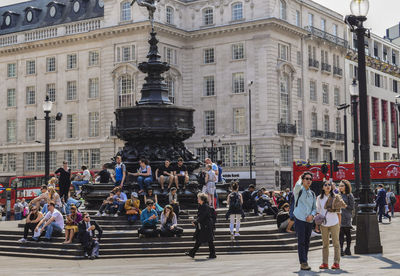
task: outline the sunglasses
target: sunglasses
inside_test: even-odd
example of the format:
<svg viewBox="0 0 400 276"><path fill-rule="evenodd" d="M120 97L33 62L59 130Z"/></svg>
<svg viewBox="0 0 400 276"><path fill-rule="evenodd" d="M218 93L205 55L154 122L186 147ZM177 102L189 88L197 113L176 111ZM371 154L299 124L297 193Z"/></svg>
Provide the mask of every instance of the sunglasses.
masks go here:
<svg viewBox="0 0 400 276"><path fill-rule="evenodd" d="M339 187L345 187L345 185L339 185Z"/></svg>
<svg viewBox="0 0 400 276"><path fill-rule="evenodd" d="M85 216L85 218L90 218L90 216Z"/></svg>
<svg viewBox="0 0 400 276"><path fill-rule="evenodd" d="M313 179L308 177L303 179L311 181Z"/></svg>
<svg viewBox="0 0 400 276"><path fill-rule="evenodd" d="M325 187L330 186L332 185L330 184L324 184Z"/></svg>

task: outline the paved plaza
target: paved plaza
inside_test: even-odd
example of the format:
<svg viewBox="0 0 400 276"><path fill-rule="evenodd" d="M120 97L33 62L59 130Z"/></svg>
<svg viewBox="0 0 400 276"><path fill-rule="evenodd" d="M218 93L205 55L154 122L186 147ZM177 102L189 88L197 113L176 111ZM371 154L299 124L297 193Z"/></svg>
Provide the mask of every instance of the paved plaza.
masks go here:
<svg viewBox="0 0 400 276"><path fill-rule="evenodd" d="M244 255L221 255L215 260L208 260L203 255L193 260L187 257L124 259L107 259L70 261L70 260L47 260L35 258L20 258L0 256L1 269L0 276L21 275L127 275L147 274L152 275L232 275L326 275L331 274L392 276L400 275L400 241L399 236L400 218L394 218L391 224L380 225L382 243L384 248L384 254L364 256L359 255L342 258L341 264L342 270L336 271L331 270L321 271L317 268L321 262L321 250L317 249L309 253L310 263L313 271L309 272L299 271L297 253L279 253ZM4 227L5 223L0 223L0 228ZM330 256L330 265L334 257Z"/></svg>

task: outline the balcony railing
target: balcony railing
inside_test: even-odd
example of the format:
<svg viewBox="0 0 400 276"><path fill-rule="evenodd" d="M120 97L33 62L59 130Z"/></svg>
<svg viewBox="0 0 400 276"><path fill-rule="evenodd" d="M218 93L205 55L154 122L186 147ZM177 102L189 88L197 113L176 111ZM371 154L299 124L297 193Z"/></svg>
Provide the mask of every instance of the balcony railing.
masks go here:
<svg viewBox="0 0 400 276"><path fill-rule="evenodd" d="M321 70L327 72L329 72L330 74L331 70L331 65L330 65L326 63L322 63L321 66Z"/></svg>
<svg viewBox="0 0 400 276"><path fill-rule="evenodd" d="M312 68L319 69L319 61L313 59L309 59L309 67Z"/></svg>
<svg viewBox="0 0 400 276"><path fill-rule="evenodd" d="M319 130L311 130L311 137L314 138L324 138L324 132Z"/></svg>
<svg viewBox="0 0 400 276"><path fill-rule="evenodd" d="M336 133L336 140L339 141L344 141L345 137L345 135L340 133Z"/></svg>
<svg viewBox="0 0 400 276"><path fill-rule="evenodd" d="M312 26L306 26L305 29L311 33L311 34L323 39L345 48L348 48L348 41L331 34L319 29Z"/></svg>
<svg viewBox="0 0 400 276"><path fill-rule="evenodd" d="M325 131L324 134L324 138L327 139L332 140L336 140L336 133L332 132L329 132Z"/></svg>
<svg viewBox="0 0 400 276"><path fill-rule="evenodd" d="M333 73L334 75L342 77L343 75L343 69L335 66L333 68Z"/></svg>
<svg viewBox="0 0 400 276"><path fill-rule="evenodd" d="M296 124L290 124L284 123L280 122L282 123L278 123L278 133L281 134L289 134L296 135L297 131L297 127Z"/></svg>

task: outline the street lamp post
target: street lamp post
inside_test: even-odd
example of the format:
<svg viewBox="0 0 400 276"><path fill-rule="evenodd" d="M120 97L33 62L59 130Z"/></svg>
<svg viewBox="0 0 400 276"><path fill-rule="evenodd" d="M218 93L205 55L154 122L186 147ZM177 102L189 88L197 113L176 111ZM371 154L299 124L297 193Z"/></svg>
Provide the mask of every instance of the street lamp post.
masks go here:
<svg viewBox="0 0 400 276"><path fill-rule="evenodd" d="M208 154L213 162L216 162L218 152L221 151L221 147L217 146L216 145L215 140L213 139L210 140L211 146L211 148L208 148L207 146L207 142L204 138L203 143L203 148ZM219 145L221 142L221 140L219 138L217 142Z"/></svg>
<svg viewBox="0 0 400 276"><path fill-rule="evenodd" d="M251 86L253 85L253 81L249 81L248 86L249 90L248 88L249 98L248 96L249 104L248 102L249 108L249 165L250 181L254 180L253 179L252 174L253 166L252 168L253 163L252 156L252 119L251 100Z"/></svg>
<svg viewBox="0 0 400 276"><path fill-rule="evenodd" d="M359 211L357 215L357 230L355 250L355 254L371 254L382 253L382 247L381 243L378 223L376 215L374 211L373 194L371 190L370 167L369 133L368 120L367 86L366 77L365 44L365 38L366 30L363 25L367 18L369 7L369 0L352 0L350 6L352 15L347 15L345 21L350 27L352 32L356 32L358 44L358 68L359 90L359 99L360 137L361 144L360 148L361 156L361 183Z"/></svg>
<svg viewBox="0 0 400 276"><path fill-rule="evenodd" d="M49 151L50 135L49 131L50 123L50 117L49 115L51 111L52 107L52 103L50 100L48 94L43 104L43 108L45 115L45 183L47 184L49 179L50 163L50 149Z"/></svg>
<svg viewBox="0 0 400 276"><path fill-rule="evenodd" d="M354 137L353 142L354 146L353 155L354 162L355 180L355 186L356 190L355 194L357 199L359 199L360 185L360 173L359 162L360 164L359 157L359 135L358 130L359 132L358 119L358 98L359 94L357 89L358 89L356 80L354 79L352 84L350 86L350 91L352 108L353 122L353 129Z"/></svg>

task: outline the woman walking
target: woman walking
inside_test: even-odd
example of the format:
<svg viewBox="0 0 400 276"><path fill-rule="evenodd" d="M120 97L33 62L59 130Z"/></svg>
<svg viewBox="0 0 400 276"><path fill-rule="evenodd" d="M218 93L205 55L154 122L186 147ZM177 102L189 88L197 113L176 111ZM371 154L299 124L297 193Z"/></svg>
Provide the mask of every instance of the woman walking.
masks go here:
<svg viewBox="0 0 400 276"><path fill-rule="evenodd" d="M339 238L340 240L341 256L347 255L351 255L351 240L352 218L354 207L354 197L352 193L351 183L347 180L342 180L339 185L340 194L347 207L341 209L341 221L340 234ZM346 243L347 245L345 250L343 252L344 240L346 235Z"/></svg>
<svg viewBox="0 0 400 276"><path fill-rule="evenodd" d="M214 228L213 213L215 212L208 204L208 196L203 193L199 193L197 197L199 206L197 216L197 220L192 222L192 225L196 227L196 230L194 235L195 243L194 247L190 251L185 253L188 256L194 258L196 253L199 248L201 244L207 242L209 246L209 258L212 259L216 258L214 243L213 244L214 236Z"/></svg>
<svg viewBox="0 0 400 276"><path fill-rule="evenodd" d="M319 269L328 269L329 245L329 236L331 235L332 239L332 243L334 247L334 263L331 268L334 269L340 269L340 249L339 236L340 228L338 212L339 214L341 209L347 207L340 196L334 193L332 189L331 183L327 181L322 187L321 195L317 197L316 205L319 216L323 216L321 227L320 227L322 236L323 248L322 255L323 261Z"/></svg>
<svg viewBox="0 0 400 276"><path fill-rule="evenodd" d="M238 192L239 187L238 183L235 181L232 185L232 191L229 195L227 199L227 203L229 207L226 217L230 219L230 227L231 239L233 240L236 236L240 236L239 232L241 219L242 215L244 215L242 206L243 204L243 200L242 195ZM236 230L234 233L234 226L235 226Z"/></svg>

